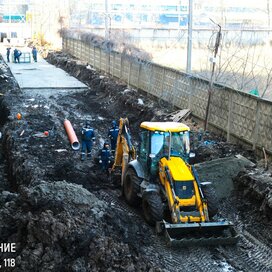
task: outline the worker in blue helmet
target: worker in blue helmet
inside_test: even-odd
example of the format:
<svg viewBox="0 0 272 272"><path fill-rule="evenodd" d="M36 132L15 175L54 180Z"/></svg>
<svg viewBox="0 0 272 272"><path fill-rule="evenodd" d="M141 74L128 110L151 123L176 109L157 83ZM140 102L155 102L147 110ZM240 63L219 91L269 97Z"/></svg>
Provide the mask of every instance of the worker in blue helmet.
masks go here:
<svg viewBox="0 0 272 272"><path fill-rule="evenodd" d="M118 135L119 131L119 128L115 120L113 121L112 122L112 126L109 130L108 132L108 136L110 139L111 145L111 149L113 153L115 152L117 140Z"/></svg>
<svg viewBox="0 0 272 272"><path fill-rule="evenodd" d="M112 161L112 154L110 148L110 146L108 142L105 142L102 149L99 152L99 162L101 166L102 171L108 173L108 170L111 165Z"/></svg>
<svg viewBox="0 0 272 272"><path fill-rule="evenodd" d="M6 48L6 50L7 62L10 62L10 52L11 48L10 47Z"/></svg>
<svg viewBox="0 0 272 272"><path fill-rule="evenodd" d="M84 127L82 128L81 137L82 142L81 149L81 160L85 160L85 153L87 149L87 158L90 159L91 159L91 152L93 144L93 143L95 140L95 135L94 130L91 126L91 125L90 121L86 121Z"/></svg>
<svg viewBox="0 0 272 272"><path fill-rule="evenodd" d="M16 63L20 63L20 57L22 54L22 52L16 48L14 50L14 62Z"/></svg>
<svg viewBox="0 0 272 272"><path fill-rule="evenodd" d="M36 48L35 45L32 49L32 56L34 61L37 62L37 53L38 53Z"/></svg>

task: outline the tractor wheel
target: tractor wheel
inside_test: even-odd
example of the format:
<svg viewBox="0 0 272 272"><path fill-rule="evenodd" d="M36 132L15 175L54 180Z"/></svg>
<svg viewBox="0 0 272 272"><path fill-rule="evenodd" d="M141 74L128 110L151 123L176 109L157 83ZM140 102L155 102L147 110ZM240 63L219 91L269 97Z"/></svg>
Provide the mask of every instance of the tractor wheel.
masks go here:
<svg viewBox="0 0 272 272"><path fill-rule="evenodd" d="M152 226L156 224L157 221L161 221L163 218L163 212L164 212L162 200L158 193L146 193L143 197L142 201L142 205L143 209L144 217L148 224L152 225Z"/></svg>
<svg viewBox="0 0 272 272"><path fill-rule="evenodd" d="M126 172L124 180L123 189L124 196L128 204L135 206L139 203L139 199L138 195L137 195L140 190L140 186L141 180L137 175L133 169L129 168L128 168L127 172Z"/></svg>
<svg viewBox="0 0 272 272"><path fill-rule="evenodd" d="M206 186L202 186L201 188L205 198L206 198L208 206L208 211L210 219L211 218L215 216L218 212L218 210L219 202L214 188L210 185L204 185Z"/></svg>

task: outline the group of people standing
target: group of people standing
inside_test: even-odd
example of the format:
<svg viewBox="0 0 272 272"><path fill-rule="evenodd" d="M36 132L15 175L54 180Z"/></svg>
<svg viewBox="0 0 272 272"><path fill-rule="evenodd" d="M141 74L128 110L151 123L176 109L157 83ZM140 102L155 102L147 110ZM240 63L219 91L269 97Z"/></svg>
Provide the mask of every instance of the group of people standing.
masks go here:
<svg viewBox="0 0 272 272"><path fill-rule="evenodd" d="M17 62L20 63L20 57L22 53L21 51L16 48L15 48L13 52L14 56L14 62L17 63ZM11 48L9 47L5 50L7 50L6 54L7 58L7 62L10 62L10 58Z"/></svg>
<svg viewBox="0 0 272 272"><path fill-rule="evenodd" d="M117 121L112 121L112 125L109 129L108 132L108 136L110 140L110 144L108 141L105 141L102 149L100 150L98 155L99 163L101 166L102 171L107 171L112 161L113 155L114 157L116 147L119 130L119 128L116 122ZM91 127L91 123L88 121L86 121L84 127L82 128L81 135L82 144L81 147L81 160L85 160L86 154L86 150L87 152L87 158L91 160L91 154L93 143L94 143L96 138L95 137L94 129Z"/></svg>
<svg viewBox="0 0 272 272"><path fill-rule="evenodd" d="M16 63L20 63L20 57L22 54L22 52L16 48L13 51L14 58L14 62ZM37 53L38 53L36 48L35 45L32 49L32 56L34 61L37 62ZM9 46L6 50L7 61L9 64L10 60L11 49Z"/></svg>

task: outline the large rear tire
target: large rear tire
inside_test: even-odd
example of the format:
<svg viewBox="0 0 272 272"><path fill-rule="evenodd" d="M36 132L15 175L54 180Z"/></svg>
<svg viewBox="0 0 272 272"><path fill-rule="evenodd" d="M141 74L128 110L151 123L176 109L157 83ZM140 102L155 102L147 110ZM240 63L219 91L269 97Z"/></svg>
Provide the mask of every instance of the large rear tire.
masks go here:
<svg viewBox="0 0 272 272"><path fill-rule="evenodd" d="M210 219L211 218L215 216L218 212L219 202L216 193L215 189L210 185L205 185L201 187L203 193L205 198L206 198L208 205L208 209Z"/></svg>
<svg viewBox="0 0 272 272"><path fill-rule="evenodd" d="M146 193L143 197L142 201L142 205L145 221L146 219L147 223L153 226L155 225L157 221L161 221L163 220L163 216L164 210L162 200L158 193Z"/></svg>
<svg viewBox="0 0 272 272"><path fill-rule="evenodd" d="M128 168L124 178L123 191L125 199L129 205L135 206L140 203L139 202L140 198L139 199L138 194L140 190L140 186L141 180L137 175L135 171L131 168Z"/></svg>

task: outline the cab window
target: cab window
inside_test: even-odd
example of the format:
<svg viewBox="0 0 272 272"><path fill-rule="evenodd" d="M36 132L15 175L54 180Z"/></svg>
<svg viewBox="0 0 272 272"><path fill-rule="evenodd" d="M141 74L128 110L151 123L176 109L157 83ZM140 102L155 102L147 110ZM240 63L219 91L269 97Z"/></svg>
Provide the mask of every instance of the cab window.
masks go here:
<svg viewBox="0 0 272 272"><path fill-rule="evenodd" d="M149 135L148 131L142 131L140 134L140 150L139 154L140 158L145 159L148 154L149 140Z"/></svg>

